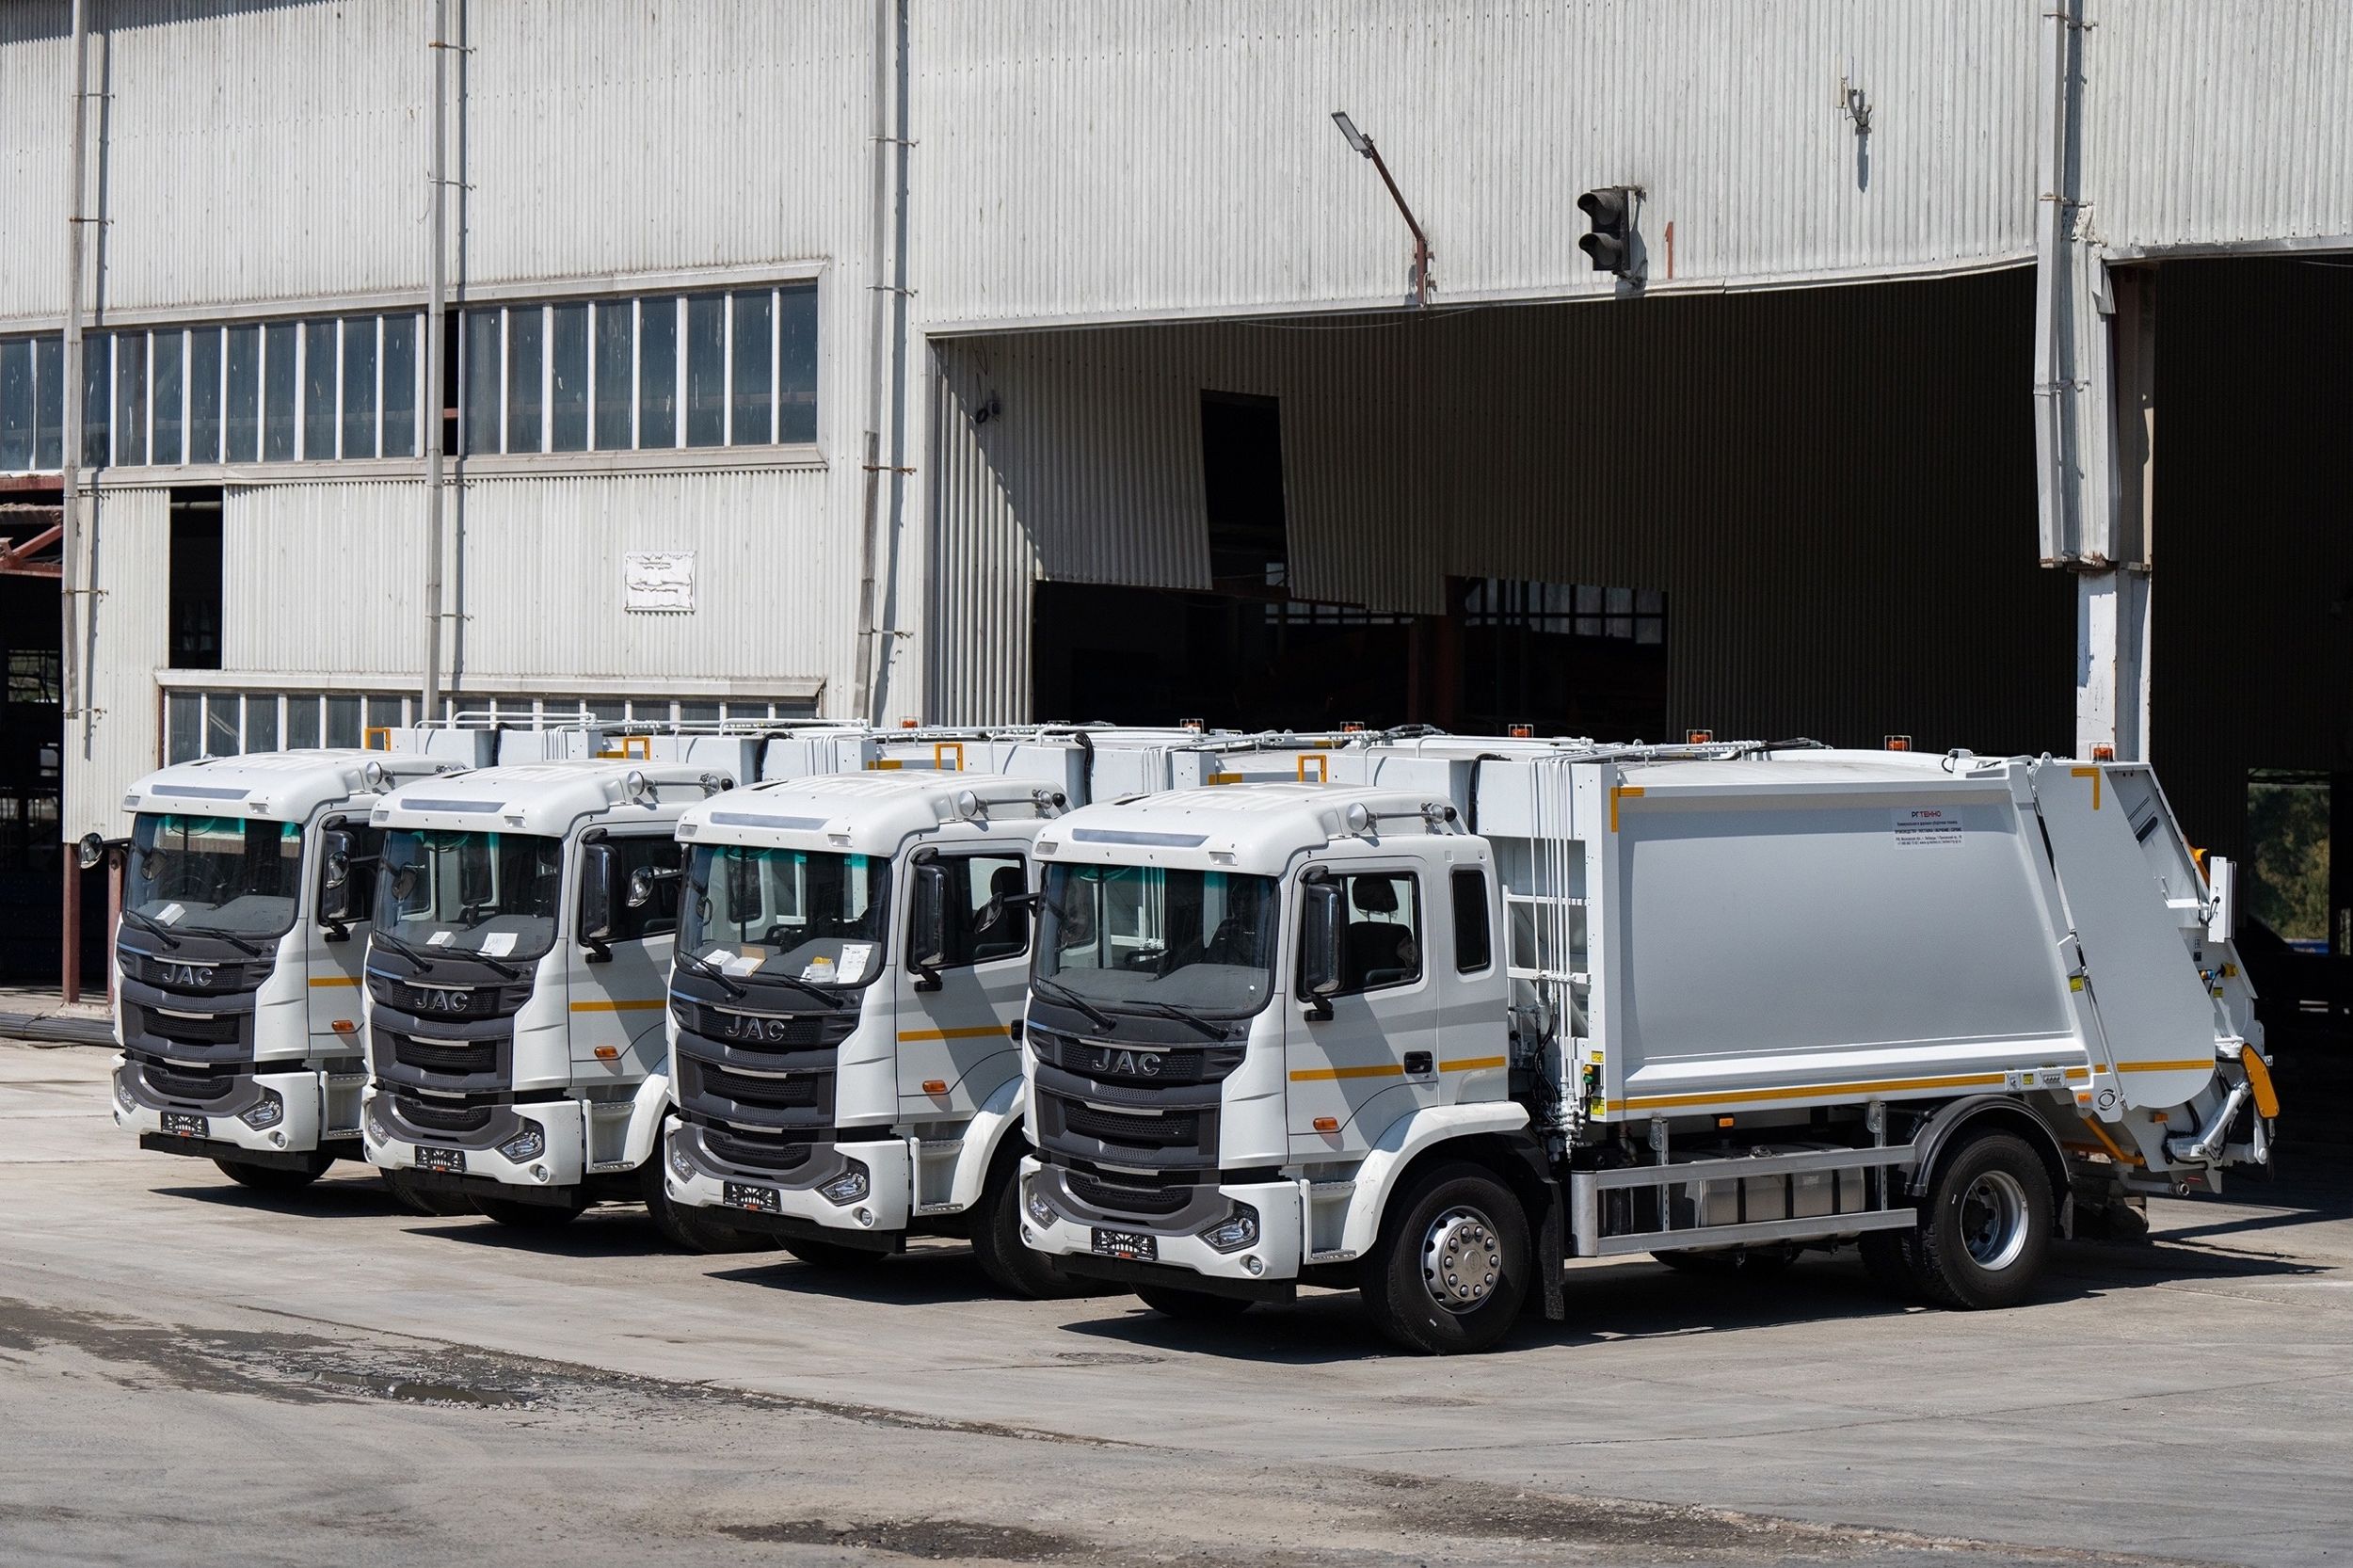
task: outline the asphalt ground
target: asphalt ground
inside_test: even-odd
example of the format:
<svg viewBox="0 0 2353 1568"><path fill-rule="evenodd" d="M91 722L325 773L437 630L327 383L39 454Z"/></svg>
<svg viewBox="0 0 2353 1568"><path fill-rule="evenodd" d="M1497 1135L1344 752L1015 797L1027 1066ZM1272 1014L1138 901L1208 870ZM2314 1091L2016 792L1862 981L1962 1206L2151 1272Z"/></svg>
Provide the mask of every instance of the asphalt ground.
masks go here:
<svg viewBox="0 0 2353 1568"><path fill-rule="evenodd" d="M2297 1142L2293 1105L2278 1179L2237 1183L2226 1199L2152 1203L2149 1244L2066 1244L2035 1303L2002 1314L1952 1314L1889 1303L1849 1256L1810 1257L1775 1281L1712 1283L1636 1259L1573 1269L1566 1324L1529 1320L1499 1353L1439 1361L1391 1353L1344 1294L1316 1293L1212 1330L1162 1320L1125 1296L1026 1304L995 1299L964 1248L941 1243L856 1273L828 1273L772 1253L699 1258L668 1251L638 1209L600 1209L553 1237L399 1213L362 1169L348 1165L292 1200L247 1193L203 1162L137 1151L107 1118L104 1051L0 1044L0 1563L887 1563L904 1560L1214 1565L1723 1562L2323 1564L2353 1556L2353 1159Z"/></svg>

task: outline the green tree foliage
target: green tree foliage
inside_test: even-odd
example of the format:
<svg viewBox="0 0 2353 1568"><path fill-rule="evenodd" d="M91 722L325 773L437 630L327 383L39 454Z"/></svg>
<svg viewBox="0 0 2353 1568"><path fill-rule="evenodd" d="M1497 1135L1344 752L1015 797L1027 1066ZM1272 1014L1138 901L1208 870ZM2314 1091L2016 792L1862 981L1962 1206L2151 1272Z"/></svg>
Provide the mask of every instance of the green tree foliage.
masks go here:
<svg viewBox="0 0 2353 1568"><path fill-rule="evenodd" d="M2329 789L2326 781L2292 776L2256 774L2250 777L2248 801L2249 909L2281 936L2295 941L2326 941L2329 936Z"/></svg>

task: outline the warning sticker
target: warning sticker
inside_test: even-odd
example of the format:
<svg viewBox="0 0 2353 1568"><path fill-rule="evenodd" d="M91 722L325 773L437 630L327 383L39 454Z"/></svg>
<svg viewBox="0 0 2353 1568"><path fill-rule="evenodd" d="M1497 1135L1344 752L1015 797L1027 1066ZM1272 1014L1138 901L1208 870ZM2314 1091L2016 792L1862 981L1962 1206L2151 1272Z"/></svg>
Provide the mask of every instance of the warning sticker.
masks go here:
<svg viewBox="0 0 2353 1568"><path fill-rule="evenodd" d="M1893 813L1895 838L1898 846L1959 845L1962 838L1962 825L1959 808L1896 808Z"/></svg>

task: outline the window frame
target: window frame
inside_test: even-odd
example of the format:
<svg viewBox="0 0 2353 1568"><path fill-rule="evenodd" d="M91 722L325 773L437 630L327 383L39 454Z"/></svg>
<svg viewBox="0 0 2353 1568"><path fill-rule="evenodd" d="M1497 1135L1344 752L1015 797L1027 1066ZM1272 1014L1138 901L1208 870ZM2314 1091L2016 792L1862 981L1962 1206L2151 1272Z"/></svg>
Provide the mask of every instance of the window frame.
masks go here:
<svg viewBox="0 0 2353 1568"><path fill-rule="evenodd" d="M1495 963L1495 925L1491 878L1485 865L1451 867L1448 878L1452 905L1455 972L1462 977L1491 972ZM1464 939L1465 915L1470 906L1465 901L1465 884L1475 891L1480 955L1476 963L1465 963Z"/></svg>
<svg viewBox="0 0 2353 1568"><path fill-rule="evenodd" d="M982 957L970 956L972 941L979 932L977 917L987 901L972 904L971 864L978 860L1011 861L1021 869L1024 893L1034 890L1035 870L1031 857L1020 845L978 845L938 850L927 864L945 866L953 861L961 868L960 874L952 872L944 911L951 922L947 961L931 967L939 970L972 968L1016 960L1027 961L1033 938L1032 922L1019 917L1020 946L1011 951ZM906 938L906 966L911 971L916 958L915 935L910 924ZM908 903L910 922L915 903L910 896Z"/></svg>
<svg viewBox="0 0 2353 1568"><path fill-rule="evenodd" d="M1341 929L1343 985L1327 995L1327 1000L1417 986L1429 978L1428 955L1423 936L1423 903L1419 870L1414 866L1382 867L1356 867L1327 865L1321 867L1329 881L1339 886L1343 920ZM1359 922L1347 918L1354 904L1348 883L1360 878L1406 881L1410 895L1405 924L1414 952L1413 972L1400 979L1352 987L1345 984L1348 928ZM1305 996L1301 966L1305 950L1295 943L1293 982L1296 994Z"/></svg>

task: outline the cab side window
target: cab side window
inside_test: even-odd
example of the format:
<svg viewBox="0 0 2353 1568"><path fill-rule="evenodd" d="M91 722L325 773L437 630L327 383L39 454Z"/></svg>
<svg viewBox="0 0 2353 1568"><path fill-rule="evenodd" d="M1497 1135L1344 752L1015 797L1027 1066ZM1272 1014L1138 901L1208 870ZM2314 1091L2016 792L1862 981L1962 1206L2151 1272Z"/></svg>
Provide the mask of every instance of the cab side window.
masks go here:
<svg viewBox="0 0 2353 1568"><path fill-rule="evenodd" d="M678 927L682 878L657 876L652 885L651 897L642 906L630 907L625 897L617 899L613 913L612 942L630 941L674 934ZM612 838L617 859L616 891L625 891L633 873L639 870L677 871L680 865L681 848L671 837Z"/></svg>
<svg viewBox="0 0 2353 1568"><path fill-rule="evenodd" d="M1021 855L1003 853L938 856L936 862L946 873L947 955L950 967L961 967L1016 957L1029 951L1031 920L1027 909L1004 903L1028 891L1028 870Z"/></svg>
<svg viewBox="0 0 2353 1568"><path fill-rule="evenodd" d="M1351 874L1335 878L1340 884L1345 925L1342 946L1342 981L1338 994L1347 995L1417 982L1422 974L1417 878L1406 871Z"/></svg>
<svg viewBox="0 0 2353 1568"><path fill-rule="evenodd" d="M1458 869L1452 872L1450 880L1453 906L1457 971L1465 975L1487 969L1493 957L1488 899L1488 885L1485 872L1475 869Z"/></svg>

